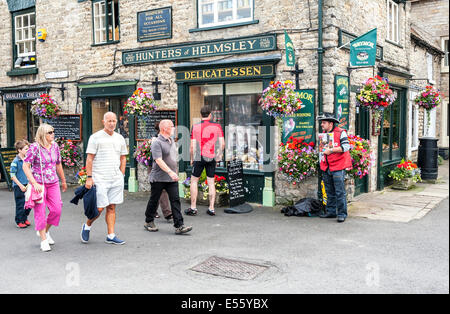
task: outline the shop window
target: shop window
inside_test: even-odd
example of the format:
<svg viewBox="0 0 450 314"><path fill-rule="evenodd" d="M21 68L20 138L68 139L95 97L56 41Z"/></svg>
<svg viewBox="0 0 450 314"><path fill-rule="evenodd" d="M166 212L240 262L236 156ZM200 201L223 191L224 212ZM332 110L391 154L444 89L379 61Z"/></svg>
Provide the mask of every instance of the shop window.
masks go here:
<svg viewBox="0 0 450 314"><path fill-rule="evenodd" d="M98 44L113 43L119 41L119 5L118 0L102 0L100 1L93 1L92 5L93 19L93 38L94 44Z"/></svg>
<svg viewBox="0 0 450 314"><path fill-rule="evenodd" d="M114 112L117 116L118 121L117 126L115 131L122 135L125 139L128 146L129 140L129 129L127 116L123 114L123 105L126 101L126 98L99 98L91 100L92 112L92 132L94 133L105 128L102 122L104 114L109 111Z"/></svg>
<svg viewBox="0 0 450 314"><path fill-rule="evenodd" d="M205 27L209 27L253 21L253 12L254 0L198 0L198 24L200 28Z"/></svg>
<svg viewBox="0 0 450 314"><path fill-rule="evenodd" d="M384 110L383 116L382 147L382 158L383 162L387 161L396 160L401 157L400 148L400 125L401 121L400 110L400 101L398 98L398 92L395 89L394 92L397 98L393 104Z"/></svg>
<svg viewBox="0 0 450 314"><path fill-rule="evenodd" d="M397 44L399 44L399 7L397 3L396 3L392 0L386 0L387 2L387 40L388 40Z"/></svg>
<svg viewBox="0 0 450 314"><path fill-rule="evenodd" d="M13 33L14 43L13 48L14 64L14 68L27 68L36 66L36 40L35 36L36 32L36 23L34 7L32 10L27 10L13 14Z"/></svg>
<svg viewBox="0 0 450 314"><path fill-rule="evenodd" d="M209 105L212 109L213 121L221 124L224 131L226 146L224 157L226 160L239 159L243 161L244 169L261 171L263 164L263 131L259 127L263 125L262 117L263 113L258 103L263 89L262 82L247 82L245 83L215 84L198 85L190 86L190 126L201 121L200 110L202 106ZM219 167L225 167L224 161L219 163Z"/></svg>
<svg viewBox="0 0 450 314"><path fill-rule="evenodd" d="M36 116L31 113L31 101L23 101L14 103L14 140L16 141L24 139L28 140L30 142L34 142L35 136L38 128L40 124L40 119Z"/></svg>

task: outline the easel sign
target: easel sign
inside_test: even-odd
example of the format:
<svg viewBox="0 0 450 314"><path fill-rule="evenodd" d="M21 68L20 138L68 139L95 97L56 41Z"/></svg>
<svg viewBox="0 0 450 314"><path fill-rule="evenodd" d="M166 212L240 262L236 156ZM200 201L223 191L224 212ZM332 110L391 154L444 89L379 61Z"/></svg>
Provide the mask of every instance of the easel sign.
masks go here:
<svg viewBox="0 0 450 314"><path fill-rule="evenodd" d="M1 178L0 182L6 182L10 191L12 190L12 183L10 175L10 166L12 162L17 155L17 150L14 148L1 148L0 151L0 173L2 178Z"/></svg>

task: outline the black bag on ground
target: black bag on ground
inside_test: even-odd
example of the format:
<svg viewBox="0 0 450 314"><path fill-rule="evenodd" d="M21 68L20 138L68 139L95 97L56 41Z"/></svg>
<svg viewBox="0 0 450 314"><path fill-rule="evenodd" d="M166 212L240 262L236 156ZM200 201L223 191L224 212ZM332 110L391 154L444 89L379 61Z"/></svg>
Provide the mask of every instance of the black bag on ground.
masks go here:
<svg viewBox="0 0 450 314"><path fill-rule="evenodd" d="M317 216L321 213L322 209L322 206L320 201L316 199L312 198L304 198L300 200L293 206L288 206L282 209L281 212L285 214L285 216L297 216L304 217L302 216L313 217Z"/></svg>

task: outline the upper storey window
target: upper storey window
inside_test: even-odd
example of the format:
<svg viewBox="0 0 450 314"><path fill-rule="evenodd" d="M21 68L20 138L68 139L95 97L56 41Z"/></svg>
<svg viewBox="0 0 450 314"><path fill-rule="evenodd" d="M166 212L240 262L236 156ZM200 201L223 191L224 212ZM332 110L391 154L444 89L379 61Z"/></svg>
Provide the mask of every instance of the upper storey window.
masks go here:
<svg viewBox="0 0 450 314"><path fill-rule="evenodd" d="M199 28L219 26L253 21L254 0L198 0L198 22Z"/></svg>

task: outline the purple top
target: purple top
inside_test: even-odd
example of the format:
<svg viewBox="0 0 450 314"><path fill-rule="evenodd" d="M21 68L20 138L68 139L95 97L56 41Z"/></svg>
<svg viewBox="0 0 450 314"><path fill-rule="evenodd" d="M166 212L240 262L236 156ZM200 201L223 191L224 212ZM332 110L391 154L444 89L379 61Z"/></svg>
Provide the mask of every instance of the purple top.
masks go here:
<svg viewBox="0 0 450 314"><path fill-rule="evenodd" d="M40 152L42 163L42 171L44 175L44 179L46 184L54 183L59 181L56 171L56 165L61 163L61 158L59 146L54 142L48 150L40 145ZM39 184L43 183L41 175L41 165L40 163L38 142L31 144L24 160L24 162L31 164L31 168L33 175L35 179Z"/></svg>

